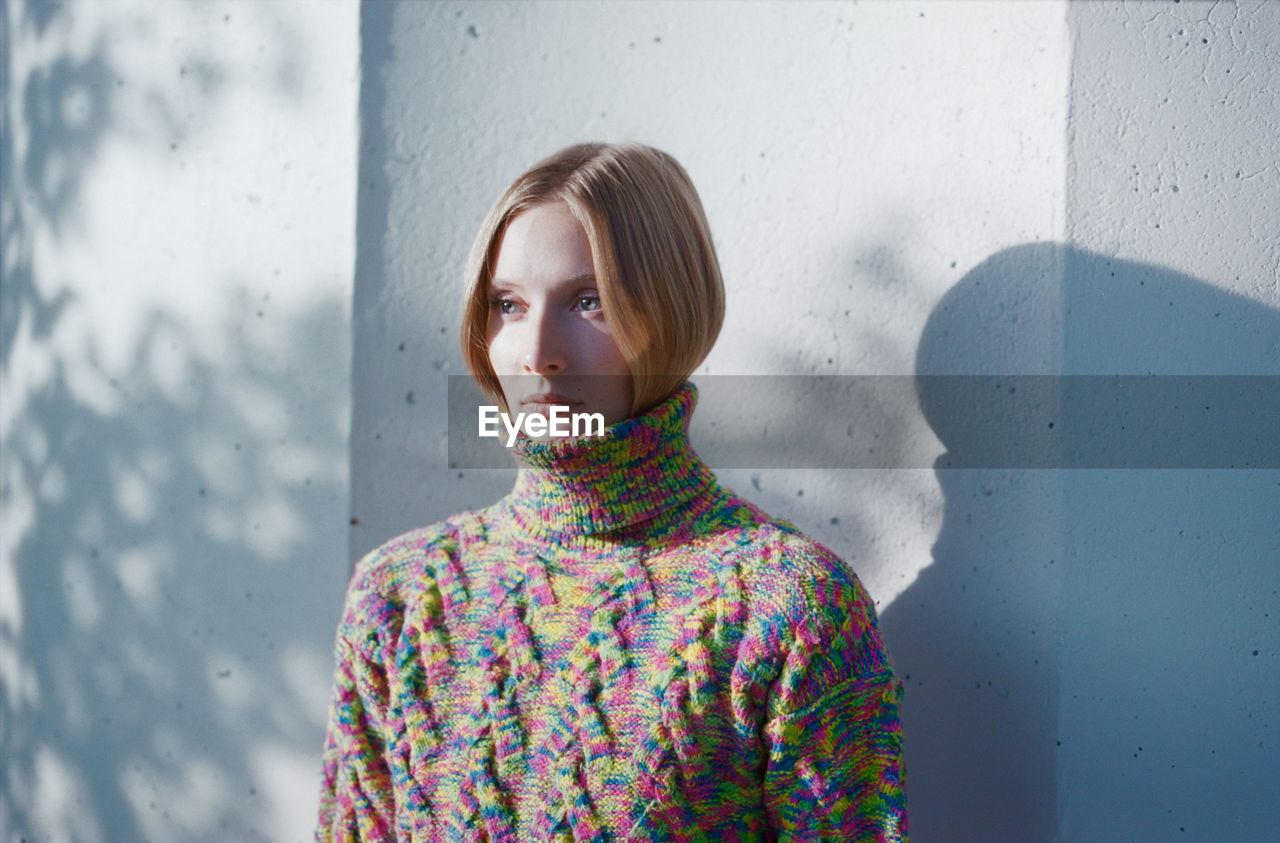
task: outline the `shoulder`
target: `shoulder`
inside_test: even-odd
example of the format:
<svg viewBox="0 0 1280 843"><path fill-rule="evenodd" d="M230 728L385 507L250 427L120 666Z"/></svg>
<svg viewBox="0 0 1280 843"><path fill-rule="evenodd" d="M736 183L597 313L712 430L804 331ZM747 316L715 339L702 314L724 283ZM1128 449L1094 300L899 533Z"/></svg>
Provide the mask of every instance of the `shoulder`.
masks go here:
<svg viewBox="0 0 1280 843"><path fill-rule="evenodd" d="M356 562L348 585L339 632L340 637L367 655L395 643L408 614L441 615L466 598L466 583L460 559L476 533L477 514L469 512L453 516L441 522L409 531L379 545Z"/></svg>
<svg viewBox="0 0 1280 843"><path fill-rule="evenodd" d="M787 521L774 518L748 502L737 499L742 512L749 513L750 518L737 517L735 554L746 585L758 603L758 609L794 625L825 618L841 622L849 616L874 617L874 607L856 574L840 556Z"/></svg>
<svg viewBox="0 0 1280 843"><path fill-rule="evenodd" d="M834 552L790 523L769 517L752 506L759 518L746 532L740 551L745 554L739 563L746 599L747 640L776 665L775 703L782 709L794 710L852 679L877 675L892 668L879 631L875 605L854 571Z"/></svg>

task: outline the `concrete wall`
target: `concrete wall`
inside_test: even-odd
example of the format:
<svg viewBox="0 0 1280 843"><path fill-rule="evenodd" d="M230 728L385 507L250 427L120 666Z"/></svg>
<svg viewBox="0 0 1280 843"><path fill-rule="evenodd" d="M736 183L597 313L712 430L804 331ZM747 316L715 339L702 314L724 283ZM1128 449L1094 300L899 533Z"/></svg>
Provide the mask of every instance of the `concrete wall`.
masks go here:
<svg viewBox="0 0 1280 843"><path fill-rule="evenodd" d="M362 39L364 68L352 451L353 557L405 529L496 499L510 488L511 471L447 470L445 415L446 375L463 371L456 338L461 266L479 221L503 187L534 160L565 144L583 139L638 140L669 150L686 166L704 198L728 286L728 313L720 342L701 371L718 374L900 374L947 369L947 360L918 360L917 347L938 301L984 258L1019 244L1061 240L1065 224L1070 39L1063 3L512 4L365 4ZM925 469L871 471L725 471L721 480L830 545L853 564L879 602L893 652L908 681L907 718L913 824L922 839L1052 836L1054 817L1052 616L1061 579L1060 485L1053 473L935 472ZM1054 297L1021 320L1013 371L1047 373L1061 368Z"/></svg>
<svg viewBox="0 0 1280 843"><path fill-rule="evenodd" d="M333 636L347 569L350 288L354 260L358 13L355 4L120 2L106 3L0 2L4 98L0 164L3 252L0 325L0 840L302 840L314 821Z"/></svg>
<svg viewBox="0 0 1280 843"><path fill-rule="evenodd" d="M1280 814L1274 794L1280 768L1280 471L1072 471L1064 492L1065 576L1058 725L1059 833L1065 839L1263 839L1274 837ZM1065 309L1064 366L1068 372L1280 374L1280 5L1272 3L1127 4L1080 3L1070 6L1073 57L1067 216L1071 252L1062 291ZM1252 422L1280 439L1280 419L1272 415Z"/></svg>
<svg viewBox="0 0 1280 843"><path fill-rule="evenodd" d="M1263 4L871 3L847 4L367 4L362 15L365 70L352 447L353 557L397 532L504 494L511 472L446 469L444 378L462 370L455 337L460 265L486 207L513 176L541 155L577 139L633 139L667 148L687 166L706 202L729 287L729 311L721 340L702 374L1280 373L1277 271L1277 8ZM909 692L905 708L912 825L918 840L1126 839L1255 835L1279 819L1265 789L1276 780L1275 729L1280 489L1275 471L982 470L724 471L721 479L840 551L870 586ZM938 455L1016 434L1012 419L974 429L938 428Z"/></svg>
<svg viewBox="0 0 1280 843"><path fill-rule="evenodd" d="M488 204L513 176L542 154L577 139L634 139L667 148L685 164L704 196L730 291L725 333L702 374L1280 373L1279 7L1264 3L996 3L594 4L88 4L0 3L5 101L0 153L3 260L0 324L0 837L36 839L305 839L312 819L334 623L351 558L393 534L505 494L512 472L446 469L445 377L463 371L455 340L459 274L467 246ZM1260 838L1280 822L1273 789L1280 644L1280 478L1275 470L902 470L722 472L724 482L838 550L870 587L908 691L905 713L913 833L918 840ZM1001 420L977 429L936 426L939 456L1018 432Z"/></svg>

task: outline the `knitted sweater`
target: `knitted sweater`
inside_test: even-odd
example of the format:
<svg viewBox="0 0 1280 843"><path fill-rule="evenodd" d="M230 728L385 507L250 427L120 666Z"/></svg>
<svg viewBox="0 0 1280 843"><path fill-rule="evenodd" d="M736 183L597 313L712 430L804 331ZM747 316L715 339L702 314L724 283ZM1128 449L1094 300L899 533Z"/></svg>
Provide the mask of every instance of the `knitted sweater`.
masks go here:
<svg viewBox="0 0 1280 843"><path fill-rule="evenodd" d="M650 411L609 428L603 437L518 443L520 470L513 492L496 504L396 538L360 560L350 583L336 645L336 676L325 752L318 838L324 840L899 840L907 836L898 708L901 695L868 596L853 573L829 550L722 488L688 445L687 425L697 392L690 384Z"/></svg>

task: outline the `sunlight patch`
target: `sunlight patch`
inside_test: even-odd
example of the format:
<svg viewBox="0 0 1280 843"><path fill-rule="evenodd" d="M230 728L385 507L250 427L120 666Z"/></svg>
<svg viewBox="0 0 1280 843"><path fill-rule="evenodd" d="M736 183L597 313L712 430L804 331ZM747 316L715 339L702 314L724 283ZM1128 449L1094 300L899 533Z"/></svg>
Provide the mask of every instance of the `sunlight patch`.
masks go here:
<svg viewBox="0 0 1280 843"><path fill-rule="evenodd" d="M34 797L31 804L35 825L32 831L56 840L99 841L104 839L101 831L90 812L85 809L92 801L82 781L73 769L48 746L40 746L35 755L33 778Z"/></svg>
<svg viewBox="0 0 1280 843"><path fill-rule="evenodd" d="M275 742L250 750L249 764L258 793L265 796L268 814L268 822L275 839L309 839L313 832L312 822L318 811L318 801L321 783L320 766L313 754L298 752L283 744Z"/></svg>

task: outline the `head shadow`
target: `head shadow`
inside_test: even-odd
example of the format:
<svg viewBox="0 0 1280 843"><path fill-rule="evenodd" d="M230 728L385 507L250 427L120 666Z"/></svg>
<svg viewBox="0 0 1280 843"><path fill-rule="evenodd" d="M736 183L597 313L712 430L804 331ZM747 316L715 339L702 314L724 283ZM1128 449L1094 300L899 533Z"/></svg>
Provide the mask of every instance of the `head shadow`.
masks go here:
<svg viewBox="0 0 1280 843"><path fill-rule="evenodd" d="M933 564L882 614L882 623L908 690L904 711L913 829L922 835L950 839L1052 839L1058 831L1058 778L1099 759L1082 748L1087 732L1107 717L1089 707L1101 698L1138 700L1138 673L1125 659L1160 659L1160 641L1173 631L1167 619L1171 586L1140 589L1134 574L1180 558L1160 529L1196 506L1171 497L1164 473L1132 470L1185 466L1162 463L1158 450L1133 458L1131 427L1161 426L1170 441L1200 441L1229 425L1241 425L1230 438L1261 437L1273 395L1234 394L1225 422L1197 425L1135 401L1133 417L1117 416L1110 404L1127 384L1078 399L1079 376L1201 376L1189 382L1220 387L1219 375L1274 375L1280 371L1280 312L1166 267L1116 259L1058 243L1023 244L996 253L967 273L935 306L917 348L917 390L923 414L947 450L934 465L944 497L943 524L933 548ZM1055 433L1056 454L1007 459L1032 420L1076 424L1104 422L1084 451ZM1007 413L991 398L992 378L947 378L956 375L1002 376L1011 383L1034 385L1046 407ZM1147 618L1148 628L1119 650L1097 631L1121 618ZM1261 515L1243 518L1244 540L1266 547L1268 527ZM1087 648L1089 659L1108 663L1095 676L1080 655ZM1170 708L1154 720L1180 722L1183 713ZM1117 452L1129 459L1111 464L1096 455ZM1212 452L1203 468L1225 468ZM1186 571L1163 569L1174 581ZM1044 470L1117 468L1121 471Z"/></svg>

